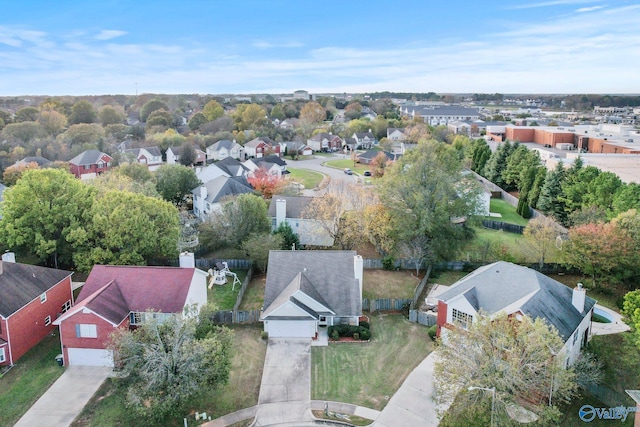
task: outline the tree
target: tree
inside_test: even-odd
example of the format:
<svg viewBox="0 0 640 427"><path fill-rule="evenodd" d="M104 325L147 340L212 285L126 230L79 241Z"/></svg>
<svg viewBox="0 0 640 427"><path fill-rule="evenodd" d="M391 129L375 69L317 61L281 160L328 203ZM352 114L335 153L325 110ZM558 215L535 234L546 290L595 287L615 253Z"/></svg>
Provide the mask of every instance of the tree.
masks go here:
<svg viewBox="0 0 640 427"><path fill-rule="evenodd" d="M252 187L266 199L271 199L274 194L278 194L282 191L286 184L285 179L280 176L271 174L263 168L257 168L247 180Z"/></svg>
<svg viewBox="0 0 640 427"><path fill-rule="evenodd" d="M43 129L48 135L55 136L59 134L67 125L67 118L62 114L56 111L42 111L38 117L37 122L41 125Z"/></svg>
<svg viewBox="0 0 640 427"><path fill-rule="evenodd" d="M378 187L381 202L388 209L391 222L391 235L395 237L395 243L410 241L417 236L426 236L428 240L429 255L427 260L450 259L455 255L466 239L473 234L468 227L462 226L455 219L464 219L473 221L480 189L476 181L462 172L462 165L455 150L443 143L428 141L417 146L388 167Z"/></svg>
<svg viewBox="0 0 640 427"><path fill-rule="evenodd" d="M75 230L66 238L75 245L74 262L78 269L85 272L89 272L94 264L139 265L146 265L150 259L171 258L177 257L177 246L179 231L178 209L174 206L163 200L125 191L116 191L112 190L97 198L91 208L88 222L84 228Z"/></svg>
<svg viewBox="0 0 640 427"><path fill-rule="evenodd" d="M471 169L479 174L483 172L485 166L491 155L491 150L487 143L484 139L476 139L471 142L467 149L468 154L467 155L471 162L470 167Z"/></svg>
<svg viewBox="0 0 640 427"><path fill-rule="evenodd" d="M345 107L345 117L350 120L353 120L359 118L362 114L362 106L360 103L356 102L352 102Z"/></svg>
<svg viewBox="0 0 640 427"><path fill-rule="evenodd" d="M109 105L105 105L99 110L98 115L98 119L102 126L106 126L114 124L123 124L125 116L124 111L121 106L117 109L113 106Z"/></svg>
<svg viewBox="0 0 640 427"><path fill-rule="evenodd" d="M640 289L638 289L627 293L624 297L622 313L627 319L633 333L633 340L638 348L640 348Z"/></svg>
<svg viewBox="0 0 640 427"><path fill-rule="evenodd" d="M198 397L224 384L228 381L233 333L225 327L207 328L211 331L201 338L196 336L199 325L207 319L200 320L192 315L185 316L175 315L166 317L161 321L148 314L144 323L135 330L119 329L113 333L110 339L109 347L114 353L116 364L123 370L122 381L126 387L126 405L141 415L157 423L166 421L167 417L176 415Z"/></svg>
<svg viewBox="0 0 640 427"><path fill-rule="evenodd" d="M551 328L542 318L531 319L525 315L520 321L501 313L496 316L481 316L465 329L457 327L447 331L446 341L436 348L436 361L434 372L437 399L441 402L452 402L456 396L456 406L464 411L471 410L479 404L478 391L467 391L469 387L495 388L495 425L508 425L509 417L506 411L507 407L513 404L524 407L545 419L549 417L556 418L560 416L557 405L570 401L576 387L574 369L565 369L562 363L554 357L563 348L563 342L555 328Z"/></svg>
<svg viewBox="0 0 640 427"><path fill-rule="evenodd" d="M37 162L30 162L28 163L24 163L16 164L5 169L3 173L3 181L5 185L10 186L14 185L21 177L25 171L32 169L38 169L39 167Z"/></svg>
<svg viewBox="0 0 640 427"><path fill-rule="evenodd" d="M37 108L33 107L25 107L16 111L14 119L14 123L30 122L34 122L38 119L40 112Z"/></svg>
<svg viewBox="0 0 640 427"><path fill-rule="evenodd" d="M210 100L204 107L202 112L206 118L208 122L216 120L224 115L224 110L222 106L218 102L214 100Z"/></svg>
<svg viewBox="0 0 640 427"><path fill-rule="evenodd" d="M163 164L156 172L156 187L161 197L177 206L185 204L193 189L199 186L201 183L192 169L182 165L171 165Z"/></svg>
<svg viewBox="0 0 640 427"><path fill-rule="evenodd" d="M63 133L58 136L58 140L70 146L75 146L90 145L96 148L100 146L104 140L105 135L104 130L100 125L94 123L90 124L82 123L80 124L75 124L71 126Z"/></svg>
<svg viewBox="0 0 640 427"><path fill-rule="evenodd" d="M17 183L5 191L0 228L0 240L10 249L37 256L41 261L50 261L53 266L71 266L74 249L67 239L72 232L85 226L93 201L94 190L77 179L68 172L60 169L34 169L25 172Z"/></svg>
<svg viewBox="0 0 640 427"><path fill-rule="evenodd" d="M277 119L282 121L283 120L287 118L285 114L284 110L281 104L276 104L272 109L270 115L272 118Z"/></svg>
<svg viewBox="0 0 640 427"><path fill-rule="evenodd" d="M484 176L490 181L502 188L506 185L502 177L502 173L506 168L508 159L514 147L508 140L499 145L497 149L491 155L485 166L484 170L482 174Z"/></svg>
<svg viewBox="0 0 640 427"><path fill-rule="evenodd" d="M14 123L8 124L3 128L2 133L3 138L14 141L20 141L25 144L45 135L45 132L41 125L36 122L20 122L18 123Z"/></svg>
<svg viewBox="0 0 640 427"><path fill-rule="evenodd" d="M203 124L207 123L207 121L208 121L206 117L202 112L198 112L191 117L188 124L191 131L194 132L198 131Z"/></svg>
<svg viewBox="0 0 640 427"><path fill-rule="evenodd" d="M374 158L371 162L372 176L377 177L381 177L385 175L385 170L389 163L387 156L384 152L379 152Z"/></svg>
<svg viewBox="0 0 640 427"><path fill-rule="evenodd" d="M168 128L173 126L174 120L173 116L166 110L162 109L157 109L159 110L155 110L149 114L146 121L148 127L159 127Z"/></svg>
<svg viewBox="0 0 640 427"><path fill-rule="evenodd" d="M420 268L425 260L426 261L429 254L429 242L427 237L422 235L417 235L408 241L402 241L399 245L399 255L403 258L411 261L416 269L416 276L418 276Z"/></svg>
<svg viewBox="0 0 640 427"><path fill-rule="evenodd" d="M73 105L71 114L68 119L68 121L71 125L84 123L88 124L96 122L97 116L92 104L84 100L82 100L77 102Z"/></svg>
<svg viewBox="0 0 640 427"><path fill-rule="evenodd" d="M254 265L262 272L266 272L269 254L270 250L277 250L282 248L283 244L283 237L279 234L251 234L242 244L242 248L246 253L248 257L252 260Z"/></svg>
<svg viewBox="0 0 640 427"><path fill-rule="evenodd" d="M155 111L162 109L166 111L170 111L168 105L163 101L159 99L152 99L144 104L140 110L140 119L142 122L146 122L150 114Z"/></svg>
<svg viewBox="0 0 640 427"><path fill-rule="evenodd" d="M300 120L310 125L314 125L323 121L326 117L326 112L324 108L319 103L314 101L310 101L301 108L299 116Z"/></svg>
<svg viewBox="0 0 640 427"><path fill-rule="evenodd" d="M298 235L293 231L290 225L287 221L283 221L273 233L281 236L282 240L282 245L280 249L285 250L296 249L300 247L300 243Z"/></svg>
<svg viewBox="0 0 640 427"><path fill-rule="evenodd" d="M552 216L558 221L565 224L567 216L564 203L560 200L562 193L562 187L565 177L565 171L562 162L558 162L554 170L548 172L544 184L541 188L537 206L544 213Z"/></svg>
<svg viewBox="0 0 640 427"><path fill-rule="evenodd" d="M96 177L88 183L96 188L98 194L103 195L113 190L124 191L141 194L150 197L161 199L156 188L155 179L147 181L133 179L125 174L118 171L122 166L129 165L126 163L118 167ZM148 170L146 166L138 164L143 167Z"/></svg>
<svg viewBox="0 0 640 427"><path fill-rule="evenodd" d="M266 112L263 107L257 104L239 104L233 116L234 120L239 131L242 131L250 129L255 129L263 125L266 119Z"/></svg>
<svg viewBox="0 0 640 427"><path fill-rule="evenodd" d="M524 230L523 234L528 246L526 248L535 258L539 265L540 269L544 268L545 258L556 244L556 238L561 234L561 229L553 219L543 216L539 216L530 220Z"/></svg>
<svg viewBox="0 0 640 427"><path fill-rule="evenodd" d="M569 231L569 240L565 251L563 247L565 265L579 269L583 274L590 275L594 288L597 284L597 280L607 275L618 266L620 260L627 258L633 243L629 236L616 227L615 223L592 223L573 227Z"/></svg>
<svg viewBox="0 0 640 427"><path fill-rule="evenodd" d="M612 205L613 209L612 215L617 215L631 209L640 209L640 184L636 183L629 183L627 184L623 184L619 191L615 195Z"/></svg>
<svg viewBox="0 0 640 427"><path fill-rule="evenodd" d="M197 158L197 154L195 148L191 142L185 141L181 147L179 163L185 166L191 166L196 162Z"/></svg>

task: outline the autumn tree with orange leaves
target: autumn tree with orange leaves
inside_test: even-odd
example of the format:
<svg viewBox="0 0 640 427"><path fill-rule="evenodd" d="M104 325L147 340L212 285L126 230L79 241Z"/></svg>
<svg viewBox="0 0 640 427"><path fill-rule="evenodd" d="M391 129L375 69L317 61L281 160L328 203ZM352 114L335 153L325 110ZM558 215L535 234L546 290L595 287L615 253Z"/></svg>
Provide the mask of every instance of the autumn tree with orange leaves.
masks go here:
<svg viewBox="0 0 640 427"><path fill-rule="evenodd" d="M279 194L285 185L285 179L280 176L271 174L263 168L258 168L248 180L252 187L266 199L271 199L274 194Z"/></svg>

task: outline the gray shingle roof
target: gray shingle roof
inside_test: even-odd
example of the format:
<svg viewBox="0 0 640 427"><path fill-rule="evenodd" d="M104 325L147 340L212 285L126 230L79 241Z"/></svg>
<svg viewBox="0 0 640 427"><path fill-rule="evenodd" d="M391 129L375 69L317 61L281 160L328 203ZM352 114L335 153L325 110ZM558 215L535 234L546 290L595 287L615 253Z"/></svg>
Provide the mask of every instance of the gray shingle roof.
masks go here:
<svg viewBox="0 0 640 427"><path fill-rule="evenodd" d="M226 197L249 193L253 193L253 189L249 184L244 176L236 177L219 176L202 185L204 185L207 189L207 194L206 201L210 203L217 203ZM198 195L200 186L195 189L191 193Z"/></svg>
<svg viewBox="0 0 640 427"><path fill-rule="evenodd" d="M437 297L444 302L462 294L477 311L481 310L489 314L500 312L508 306L522 299L520 310L532 318L542 318L557 329L561 337L566 341L572 334L585 316L597 302L593 299L586 296L584 312L580 313L572 304L572 289L532 269L501 261L477 269L457 282L447 291Z"/></svg>
<svg viewBox="0 0 640 427"><path fill-rule="evenodd" d="M0 274L0 315L6 318L11 315L30 302L72 274L72 272L33 265L9 262L2 262L2 271Z"/></svg>
<svg viewBox="0 0 640 427"><path fill-rule="evenodd" d="M80 166L85 165L89 165L96 164L100 158L104 155L111 157L102 152L98 150L87 150L73 158L69 162L69 163Z"/></svg>
<svg viewBox="0 0 640 427"><path fill-rule="evenodd" d="M244 175L248 170L240 161L236 159L231 157L226 158L221 160L213 163L218 167L231 176L237 176Z"/></svg>
<svg viewBox="0 0 640 427"><path fill-rule="evenodd" d="M259 167L260 167L261 164L268 163L275 164L279 166L286 166L287 162L282 159L277 155L269 155L258 158L251 159L254 164Z"/></svg>
<svg viewBox="0 0 640 427"><path fill-rule="evenodd" d="M301 196L290 196L274 195L271 200L269 206L268 210L268 214L271 218L276 216L276 201L280 199L286 200L286 218L302 218L302 214L311 201L315 198L311 197Z"/></svg>
<svg viewBox="0 0 640 427"><path fill-rule="evenodd" d="M361 314L362 304L358 280L355 278L354 265L354 257L358 254L354 251L270 251L265 290L264 307L268 308L282 293L300 272L306 281L300 285L300 289L309 296L324 299L324 303L321 299L316 300L326 305L339 316L357 316Z"/></svg>
<svg viewBox="0 0 640 427"><path fill-rule="evenodd" d="M232 149L233 146L237 144L236 142L228 140L221 140L216 142L209 147L208 148L214 151L218 151L224 148L228 150Z"/></svg>

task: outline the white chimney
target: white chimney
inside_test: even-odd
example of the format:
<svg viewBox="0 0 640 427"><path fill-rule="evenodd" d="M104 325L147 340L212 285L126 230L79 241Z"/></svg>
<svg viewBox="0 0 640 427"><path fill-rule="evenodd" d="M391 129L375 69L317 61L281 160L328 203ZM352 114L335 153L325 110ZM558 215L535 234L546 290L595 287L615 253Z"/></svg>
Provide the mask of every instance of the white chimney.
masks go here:
<svg viewBox="0 0 640 427"><path fill-rule="evenodd" d="M188 252L181 252L179 258L179 264L181 268L195 268L195 260L194 253Z"/></svg>
<svg viewBox="0 0 640 427"><path fill-rule="evenodd" d="M573 289L572 298L572 304L581 314L584 310L585 303L586 297L586 289L584 289L582 283L578 283L576 287Z"/></svg>
<svg viewBox="0 0 640 427"><path fill-rule="evenodd" d="M11 252L4 252L6 253L2 254L2 261L10 262L15 263L16 261L15 257L15 253Z"/></svg>
<svg viewBox="0 0 640 427"><path fill-rule="evenodd" d="M277 199L276 202L276 227L279 227L281 223L285 221L286 219L286 199Z"/></svg>
<svg viewBox="0 0 640 427"><path fill-rule="evenodd" d="M363 288L363 260L362 256L358 255L357 255L355 256L354 257L354 277L358 280L359 284L360 300L362 300Z"/></svg>

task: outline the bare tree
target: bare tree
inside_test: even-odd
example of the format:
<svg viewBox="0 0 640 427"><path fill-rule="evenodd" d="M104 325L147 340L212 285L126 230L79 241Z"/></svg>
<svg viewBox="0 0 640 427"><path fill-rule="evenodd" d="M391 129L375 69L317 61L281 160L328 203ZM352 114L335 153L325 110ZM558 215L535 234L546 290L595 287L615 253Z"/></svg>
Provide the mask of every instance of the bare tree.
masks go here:
<svg viewBox="0 0 640 427"><path fill-rule="evenodd" d="M530 220L524 230L523 234L528 245L524 247L524 250L534 256L542 270L546 258L549 253L555 246L556 239L562 232L561 227L551 218L543 216L539 216Z"/></svg>

